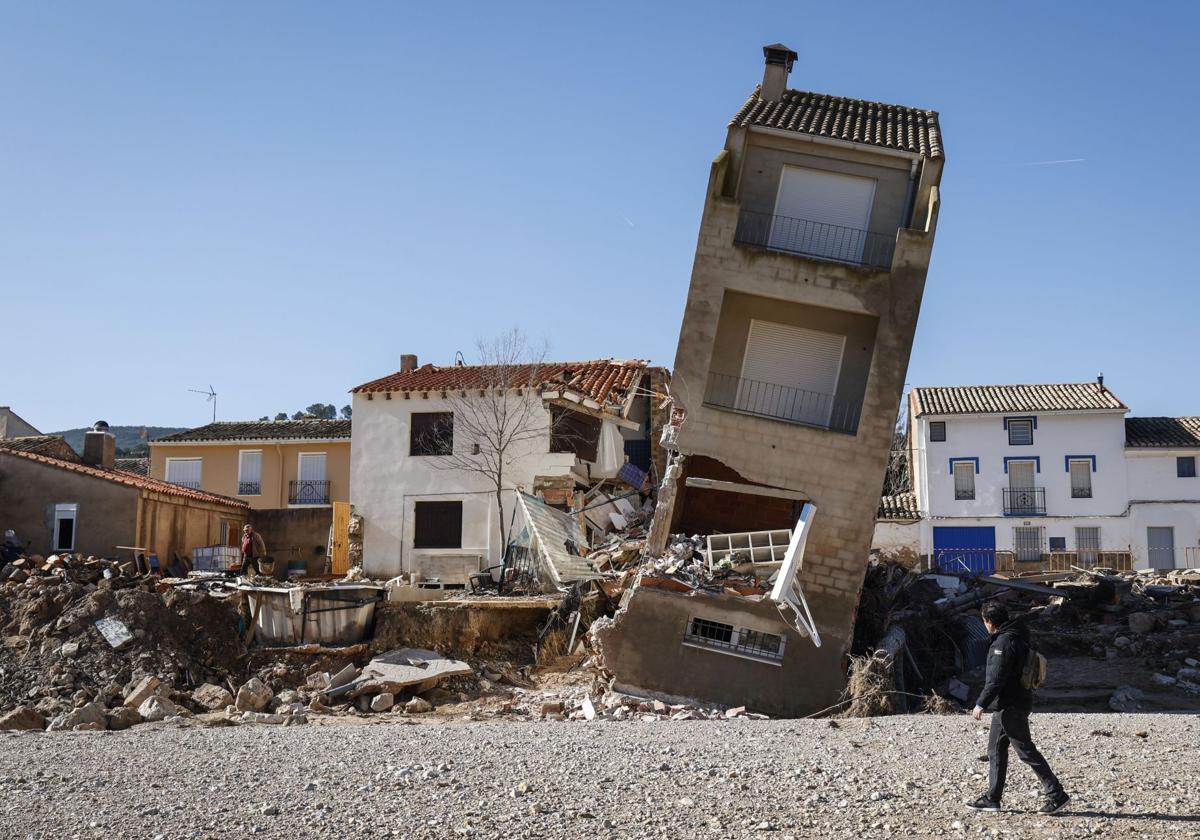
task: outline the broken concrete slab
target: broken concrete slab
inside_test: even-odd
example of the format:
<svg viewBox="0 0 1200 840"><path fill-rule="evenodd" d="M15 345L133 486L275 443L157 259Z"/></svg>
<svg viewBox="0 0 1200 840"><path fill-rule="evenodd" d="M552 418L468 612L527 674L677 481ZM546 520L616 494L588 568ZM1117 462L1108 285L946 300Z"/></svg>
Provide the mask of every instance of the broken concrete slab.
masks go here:
<svg viewBox="0 0 1200 840"><path fill-rule="evenodd" d="M383 692L373 697L370 702L370 707L373 712L382 712L390 710L393 706L395 702L395 695L389 692Z"/></svg>
<svg viewBox="0 0 1200 840"><path fill-rule="evenodd" d="M134 639L125 623L115 618L107 617L95 621L95 626L111 647L115 650L119 650Z"/></svg>
<svg viewBox="0 0 1200 840"><path fill-rule="evenodd" d="M414 688L418 693L432 688L443 679L456 676L465 676L473 673L471 666L463 662L444 657L434 651L416 648L400 648L373 658L362 671L358 679L338 688L331 688L328 694L333 697L348 692L351 699L365 694L377 694L385 692L396 694L407 688Z"/></svg>
<svg viewBox="0 0 1200 840"><path fill-rule="evenodd" d="M156 676L151 675L143 678L124 698L124 705L130 708L136 709L149 697L159 693L163 685L162 679Z"/></svg>

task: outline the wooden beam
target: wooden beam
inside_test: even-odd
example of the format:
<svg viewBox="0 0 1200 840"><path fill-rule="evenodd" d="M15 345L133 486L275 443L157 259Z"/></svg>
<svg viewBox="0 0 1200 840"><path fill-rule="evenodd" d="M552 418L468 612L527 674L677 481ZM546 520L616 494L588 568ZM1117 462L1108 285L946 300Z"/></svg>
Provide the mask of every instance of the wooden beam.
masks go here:
<svg viewBox="0 0 1200 840"><path fill-rule="evenodd" d="M803 501L810 501L809 497L802 492L770 487L705 478L693 476L688 476L685 481L685 485L689 487L777 498L782 498Z"/></svg>
<svg viewBox="0 0 1200 840"><path fill-rule="evenodd" d="M590 408L562 398L548 399L551 404L568 409L615 424L619 427L640 432L641 424L617 415Z"/></svg>

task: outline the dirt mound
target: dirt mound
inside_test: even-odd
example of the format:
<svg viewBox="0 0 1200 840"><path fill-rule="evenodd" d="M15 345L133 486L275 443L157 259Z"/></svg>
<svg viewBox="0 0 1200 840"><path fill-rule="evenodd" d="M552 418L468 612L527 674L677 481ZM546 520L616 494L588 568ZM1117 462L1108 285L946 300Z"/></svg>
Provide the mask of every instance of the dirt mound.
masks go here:
<svg viewBox="0 0 1200 840"><path fill-rule="evenodd" d="M49 578L32 578L21 585L0 587L0 711L24 703L49 716L96 699L111 705L134 683L148 674L158 677L179 692L207 682L224 683L227 678L239 679L245 618L239 614L235 601L202 593L171 590L163 594L153 591L153 582L119 591ZM131 638L115 650L101 634L94 622L104 618L114 619L126 627Z"/></svg>

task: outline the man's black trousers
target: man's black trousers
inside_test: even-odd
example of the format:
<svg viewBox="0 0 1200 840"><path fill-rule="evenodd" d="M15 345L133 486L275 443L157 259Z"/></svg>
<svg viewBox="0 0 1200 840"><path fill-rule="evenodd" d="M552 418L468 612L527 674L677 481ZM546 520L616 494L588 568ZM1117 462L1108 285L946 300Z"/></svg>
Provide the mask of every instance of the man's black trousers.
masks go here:
<svg viewBox="0 0 1200 840"><path fill-rule="evenodd" d="M1029 726L1029 712L1017 709L1008 709L993 713L988 750L989 764L989 783L988 798L998 804L1003 796L1008 766L1008 756L1010 743L1021 760L1031 768L1039 779L1043 795L1053 795L1062 791L1062 786L1045 759L1033 743Z"/></svg>

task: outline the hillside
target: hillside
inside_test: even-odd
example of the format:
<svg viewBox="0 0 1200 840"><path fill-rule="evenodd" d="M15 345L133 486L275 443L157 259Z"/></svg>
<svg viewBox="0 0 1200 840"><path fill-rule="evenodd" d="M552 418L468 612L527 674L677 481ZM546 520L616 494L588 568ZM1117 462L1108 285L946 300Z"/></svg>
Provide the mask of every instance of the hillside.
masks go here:
<svg viewBox="0 0 1200 840"><path fill-rule="evenodd" d="M109 430L115 436L117 449L123 451L132 450L149 441L177 432L184 431L185 427L167 427L122 425L112 425ZM61 435L78 453L82 451L84 435L91 427L85 427L55 432L51 434Z"/></svg>

